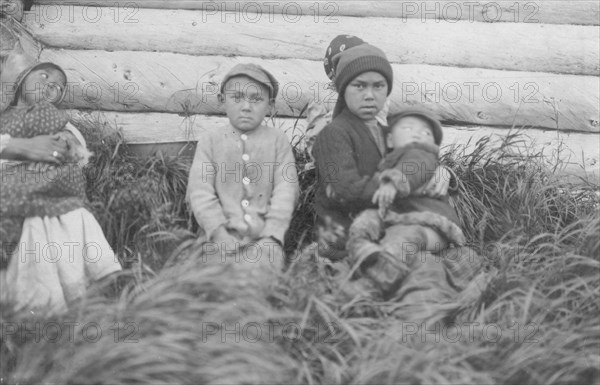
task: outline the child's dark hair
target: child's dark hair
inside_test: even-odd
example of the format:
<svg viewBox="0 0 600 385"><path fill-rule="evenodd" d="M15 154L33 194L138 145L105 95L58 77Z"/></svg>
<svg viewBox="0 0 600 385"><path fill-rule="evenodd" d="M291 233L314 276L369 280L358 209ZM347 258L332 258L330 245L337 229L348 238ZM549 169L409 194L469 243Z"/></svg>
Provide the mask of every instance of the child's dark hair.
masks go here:
<svg viewBox="0 0 600 385"><path fill-rule="evenodd" d="M25 80L30 73L37 70L50 69L54 69L59 71L64 77L66 82L67 76L63 69L59 66L53 63L49 62L44 62L32 66L21 72L14 83L17 85L13 99L10 104L10 106L16 106L18 102L20 96L22 92L23 84ZM65 94L67 90L63 90L63 94L59 102L61 101Z"/></svg>

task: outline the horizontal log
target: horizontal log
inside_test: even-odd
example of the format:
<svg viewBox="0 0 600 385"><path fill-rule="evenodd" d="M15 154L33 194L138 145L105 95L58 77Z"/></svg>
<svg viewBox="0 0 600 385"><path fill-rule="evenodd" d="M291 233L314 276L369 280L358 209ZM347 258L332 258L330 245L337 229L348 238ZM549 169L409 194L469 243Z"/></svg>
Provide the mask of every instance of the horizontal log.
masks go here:
<svg viewBox="0 0 600 385"><path fill-rule="evenodd" d="M234 15L223 21L220 15L208 15L203 11L140 9L131 19L121 15L122 19L115 19L117 10L107 7L58 7L52 10L38 6L25 16L25 24L40 41L52 47L71 49L154 51L204 55L244 56L270 58L295 58L321 61L329 41L338 34L358 34L366 41L382 49L392 62L403 64L422 64L542 72L594 75L600 75L600 35L596 26L551 25L528 23L477 23L466 21L452 23L429 20L426 24L416 19L338 17L335 23L319 22L307 17L292 21L283 15L253 19Z"/></svg>
<svg viewBox="0 0 600 385"><path fill-rule="evenodd" d="M297 116L310 101L324 102L331 108L335 104L336 93L330 89L320 62L294 59L282 60L265 60L256 58L209 56L203 57L168 53L53 50L45 49L41 55L41 60L54 62L64 68L68 76L69 86L65 104L71 108L122 111L172 112L182 114L223 114L223 109L217 97L220 82L229 69L239 62L254 62L271 71L280 83L281 92L276 101L275 108L278 116ZM395 112L409 105L418 104L430 109L441 121L481 125L538 127L589 132L600 132L600 78L596 77L417 65L394 65L395 80L391 97L391 111Z"/></svg>
<svg viewBox="0 0 600 385"><path fill-rule="evenodd" d="M113 127L117 127L123 132L126 142L134 144L166 144L194 142L199 138L204 130L214 127L226 127L229 123L227 118L223 116L194 115L186 118L175 114L157 113L125 113L105 111L86 112L72 111L73 121L88 120L106 122ZM531 154L542 151L550 163L558 161L562 164L560 173L591 176L597 179L600 175L600 149L598 145L598 134L567 133L530 129L523 132L522 143L515 147L514 151L527 151ZM511 130L494 127L476 127L444 126L444 139L442 153L455 144L467 145L467 153L479 139L490 136L501 138L506 136ZM276 127L280 127L288 136L292 144L300 143L305 132L306 124L305 120L285 119L277 119L266 123Z"/></svg>
<svg viewBox="0 0 600 385"><path fill-rule="evenodd" d="M599 25L600 4L596 1L580 0L571 2L552 0L547 0L540 2L490 1L473 2L437 1L341 1L337 2L327 1L237 1L233 2L189 0L145 0L132 2L131 0L110 0L111 7L118 7L124 10L132 8L132 3L141 8L200 10L208 13L234 11L262 14L266 15L277 14L304 15L317 20L326 18L333 20L338 16L399 18L405 20L411 18L426 20L438 20L452 22L458 20L485 22L514 22L564 24ZM102 3L97 0L34 0L37 5L70 5L97 6Z"/></svg>
<svg viewBox="0 0 600 385"><path fill-rule="evenodd" d="M206 129L216 127L228 127L229 121L225 115L193 115L186 117L177 114L167 113L134 113L107 111L94 111L68 110L71 120L76 123L80 121L97 122L109 127L121 129L126 142L138 144L152 144L196 141ZM291 143L299 143L302 139L306 130L305 118L299 120L288 118L266 118L264 124L281 128L287 135Z"/></svg>

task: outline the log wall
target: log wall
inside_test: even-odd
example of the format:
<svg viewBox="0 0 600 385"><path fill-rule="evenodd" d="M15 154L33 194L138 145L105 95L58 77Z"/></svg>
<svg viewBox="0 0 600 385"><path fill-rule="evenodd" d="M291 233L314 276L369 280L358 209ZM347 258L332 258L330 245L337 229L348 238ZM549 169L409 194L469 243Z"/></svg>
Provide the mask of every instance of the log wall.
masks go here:
<svg viewBox="0 0 600 385"><path fill-rule="evenodd" d="M559 162L558 174L582 175L586 174L595 181L599 181L598 137L594 142L589 134L570 132L552 132L536 129L519 130L480 126L455 126L443 125L444 137L442 154L454 145L467 145L468 150L480 139L491 135L498 140L510 133L518 132L522 134L523 144L514 151L526 151L530 154L541 152L547 157L549 165L553 166ZM154 144L163 147L174 142L180 143L195 142L208 127L227 127L228 119L222 116L191 115L185 117L176 114L166 113L97 112L81 113L76 110L72 114L75 120L88 120L106 122L121 128L126 141L144 145ZM267 123L283 129L292 144L302 143L302 139L306 132L306 123L304 119L276 118Z"/></svg>
<svg viewBox="0 0 600 385"><path fill-rule="evenodd" d="M559 155L572 172L581 172L581 165L598 176L600 168L600 3L596 1L487 2L421 1L283 1L277 2L168 0L123 1L111 0L110 4L87 0L70 1L35 0L33 9L25 14L23 26L44 48L35 52L39 60L56 62L65 69L69 78L69 94L64 107L83 110L91 109L112 119L123 129L127 140L136 143L167 143L193 141L203 128L227 123L216 97L219 83L228 69L239 62L255 62L269 69L281 83L282 92L275 105L282 128L304 125L297 117L309 101L318 101L333 106L336 98L323 71L322 58L329 41L338 34L354 34L384 50L393 64L395 80L391 97L391 113L411 105L423 105L446 124L446 144L507 132L507 127L522 128L532 137L532 145L553 149L560 140L568 149Z"/></svg>
<svg viewBox="0 0 600 385"><path fill-rule="evenodd" d="M453 23L410 19L371 17L362 18L342 16L330 23L323 19L317 22L308 16L290 19L283 15L261 16L249 14L236 18L235 14L224 18L219 14L212 15L202 11L151 9L140 9L129 20L124 11L113 8L70 6L52 8L37 6L25 17L25 24L39 40L52 47L72 49L103 49L131 51L154 51L204 55L244 56L270 58L294 58L320 61L331 38L340 34L359 34L362 39L382 49L393 63L419 64L591 75L599 75L600 65L598 28L594 26L548 25L537 23L484 23L461 20Z"/></svg>
<svg viewBox="0 0 600 385"><path fill-rule="evenodd" d="M321 1L317 0L307 1L214 1L186 0L146 0L134 2L130 0L111 0L109 4L121 7L133 17L138 8L198 10L203 11L208 15L228 14L236 10L240 13L253 13L266 15L277 14L300 15L310 17L316 20L323 19L334 23L338 16L398 18L402 20L412 19L449 21L464 20L482 22L514 22L556 24L600 25L600 4L594 0L565 1L561 0L545 0L541 2L525 2L517 3L513 0L485 1L467 1L463 2L430 0L416 1L391 0L385 1ZM79 0L75 1L53 0L35 0L38 5L86 6L95 7L102 3L97 0Z"/></svg>

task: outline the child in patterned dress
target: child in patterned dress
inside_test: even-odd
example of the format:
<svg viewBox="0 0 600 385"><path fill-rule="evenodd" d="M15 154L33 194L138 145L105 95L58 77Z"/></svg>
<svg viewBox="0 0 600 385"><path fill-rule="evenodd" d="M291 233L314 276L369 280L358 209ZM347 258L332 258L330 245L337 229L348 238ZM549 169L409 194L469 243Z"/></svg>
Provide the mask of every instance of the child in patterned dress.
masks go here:
<svg viewBox="0 0 600 385"><path fill-rule="evenodd" d="M86 209L85 180L81 167L86 163L91 154L87 151L83 137L68 121L67 114L55 107L64 99L67 79L63 69L52 63L40 63L22 71L15 83L15 95L9 107L0 116L0 130L3 146L13 138L30 138L41 135L56 135L56 140L66 141L68 150L65 157L53 150L54 162L6 161L1 162L0 238L2 245L3 259L7 262L1 278L3 300L14 304L17 309L34 309L42 311L59 312L65 310L69 304L83 296L89 284L110 274L120 271L121 267L94 216Z"/></svg>

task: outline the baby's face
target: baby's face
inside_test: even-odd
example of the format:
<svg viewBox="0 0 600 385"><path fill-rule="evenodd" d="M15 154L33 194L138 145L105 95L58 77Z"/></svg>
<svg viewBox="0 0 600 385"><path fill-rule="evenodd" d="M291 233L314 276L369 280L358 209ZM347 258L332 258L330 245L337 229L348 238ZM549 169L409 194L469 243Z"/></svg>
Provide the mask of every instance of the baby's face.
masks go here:
<svg viewBox="0 0 600 385"><path fill-rule="evenodd" d="M39 102L44 101L54 104L56 104L60 101L65 90L66 83L66 79L62 72L54 68L44 68L35 70L28 74L22 85L20 99L29 105L35 104Z"/></svg>
<svg viewBox="0 0 600 385"><path fill-rule="evenodd" d="M388 139L388 145L393 148L398 148L413 143L435 144L435 141L432 128L426 120L415 116L408 116L399 120L391 129Z"/></svg>

